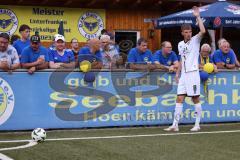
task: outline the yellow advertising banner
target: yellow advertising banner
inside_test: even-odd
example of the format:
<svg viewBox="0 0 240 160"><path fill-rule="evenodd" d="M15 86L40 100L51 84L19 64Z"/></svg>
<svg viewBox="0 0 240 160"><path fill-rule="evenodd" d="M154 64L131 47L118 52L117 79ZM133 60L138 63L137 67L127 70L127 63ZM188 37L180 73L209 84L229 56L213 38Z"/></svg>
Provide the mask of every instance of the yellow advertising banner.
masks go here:
<svg viewBox="0 0 240 160"><path fill-rule="evenodd" d="M11 35L15 34L19 34L18 29L22 24L26 24L30 26L31 30L31 34L38 32L40 36L42 41L52 41L55 34L57 34L60 22L63 21L64 35L68 43L73 37L77 38L80 42L84 42L88 39L94 38L100 36L101 30L105 28L105 9L92 9L70 8L47 7L31 6L0 6L0 33L5 32L9 33Z"/></svg>

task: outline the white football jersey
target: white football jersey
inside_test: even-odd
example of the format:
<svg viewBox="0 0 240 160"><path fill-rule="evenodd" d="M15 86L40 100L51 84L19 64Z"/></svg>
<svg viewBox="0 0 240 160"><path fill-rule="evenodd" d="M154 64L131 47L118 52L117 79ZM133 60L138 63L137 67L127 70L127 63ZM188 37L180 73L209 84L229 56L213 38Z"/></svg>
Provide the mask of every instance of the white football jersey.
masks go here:
<svg viewBox="0 0 240 160"><path fill-rule="evenodd" d="M198 33L197 35L193 36L189 41L185 43L184 41L179 42L178 47L179 55L181 55L182 68L182 72L186 72L197 71L199 70L198 60L199 56L201 37Z"/></svg>

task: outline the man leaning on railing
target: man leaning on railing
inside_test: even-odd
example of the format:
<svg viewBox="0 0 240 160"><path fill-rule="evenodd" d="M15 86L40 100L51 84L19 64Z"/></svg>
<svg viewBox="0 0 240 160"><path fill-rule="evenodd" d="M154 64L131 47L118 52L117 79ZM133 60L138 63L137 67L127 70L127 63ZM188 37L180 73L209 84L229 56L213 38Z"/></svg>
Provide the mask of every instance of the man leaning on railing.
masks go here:
<svg viewBox="0 0 240 160"><path fill-rule="evenodd" d="M11 45L9 45L10 36L6 33L1 33L0 36L0 69L1 69L5 71L11 72L13 70L20 68L20 64L18 55L16 49Z"/></svg>

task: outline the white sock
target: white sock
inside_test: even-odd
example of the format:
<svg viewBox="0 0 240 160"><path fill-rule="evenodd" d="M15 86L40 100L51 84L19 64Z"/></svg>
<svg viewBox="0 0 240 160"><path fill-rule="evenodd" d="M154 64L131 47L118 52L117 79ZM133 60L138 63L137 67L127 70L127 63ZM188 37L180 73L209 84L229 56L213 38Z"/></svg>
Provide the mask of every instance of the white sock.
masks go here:
<svg viewBox="0 0 240 160"><path fill-rule="evenodd" d="M174 118L172 126L178 127L178 124L180 120L182 112L183 106L183 104L181 103L176 103L174 115Z"/></svg>
<svg viewBox="0 0 240 160"><path fill-rule="evenodd" d="M199 126L202 112L202 108L200 103L196 103L198 104L195 104L195 109L196 115L195 126Z"/></svg>

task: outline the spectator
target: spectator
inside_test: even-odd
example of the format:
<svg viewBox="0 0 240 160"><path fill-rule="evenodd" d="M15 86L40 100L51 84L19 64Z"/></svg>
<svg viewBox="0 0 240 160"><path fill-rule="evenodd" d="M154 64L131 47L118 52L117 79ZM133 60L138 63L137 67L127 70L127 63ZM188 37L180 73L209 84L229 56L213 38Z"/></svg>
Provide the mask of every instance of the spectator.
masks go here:
<svg viewBox="0 0 240 160"><path fill-rule="evenodd" d="M9 41L10 37L9 36L7 33L1 33L0 36L0 69L4 70L5 71L11 72L13 70L20 68L20 64L18 55L16 50L13 46L9 45Z"/></svg>
<svg viewBox="0 0 240 160"><path fill-rule="evenodd" d="M73 53L75 58L75 61L77 64L78 60L79 46L79 43L77 39L75 38L74 37L71 41L71 49Z"/></svg>
<svg viewBox="0 0 240 160"><path fill-rule="evenodd" d="M10 43L12 46L15 41L20 39L20 36L15 34L16 35L12 35L11 38Z"/></svg>
<svg viewBox="0 0 240 160"><path fill-rule="evenodd" d="M61 34L55 34L52 40L52 42L50 46L48 47L49 53L51 50L55 50L56 49L55 42L55 38L59 35Z"/></svg>
<svg viewBox="0 0 240 160"><path fill-rule="evenodd" d="M205 44L202 45L200 50L199 61L199 69L203 69L203 66L207 63L212 63L214 66L214 72L217 72L217 67L213 62L211 55L210 57L211 49L210 45L205 43Z"/></svg>
<svg viewBox="0 0 240 160"><path fill-rule="evenodd" d="M162 49L156 52L153 57L154 61L155 65L156 63L157 68L166 70L170 72L176 72L178 68L179 65L178 58L175 52L173 51L172 50L172 46L170 42L166 41L164 41L161 46L162 46Z"/></svg>
<svg viewBox="0 0 240 160"><path fill-rule="evenodd" d="M86 60L90 61L92 65L91 68L94 69L101 69L103 65L102 61L102 57L100 49L101 44L99 39L95 38L94 39L90 39L87 44L87 46L83 47L80 49L79 54L78 61L80 62L84 60Z"/></svg>
<svg viewBox="0 0 240 160"><path fill-rule="evenodd" d="M228 42L226 39L222 38L220 40L219 38L218 45L219 50L220 49L222 44L224 43L222 42ZM236 62L235 61L236 67L240 67L240 62L239 62L235 53L232 49L230 49L234 54Z"/></svg>
<svg viewBox="0 0 240 160"><path fill-rule="evenodd" d="M217 68L222 69L234 69L236 67L235 62L236 64L236 59L234 55L234 52L230 49L230 45L229 42L225 41L221 43L220 48L221 49L216 50L213 55L213 59L215 63L217 66Z"/></svg>
<svg viewBox="0 0 240 160"><path fill-rule="evenodd" d="M147 48L148 46L147 42L144 38L140 38L137 42L137 47L133 48L129 51L128 58L128 62L130 65L130 69L137 70L153 70L155 69L155 65L153 63L153 59L152 52L148 49Z"/></svg>
<svg viewBox="0 0 240 160"><path fill-rule="evenodd" d="M55 44L56 48L55 50L51 50L49 54L49 64L50 68L54 69L61 68L75 68L75 61L73 52L69 49L65 49L65 40L64 36L60 35L57 35L55 38Z"/></svg>
<svg viewBox="0 0 240 160"><path fill-rule="evenodd" d="M49 58L48 51L45 47L41 46L40 39L40 37L35 35L32 35L30 39L31 43L30 46L27 47L22 51L21 64L23 68L28 69L28 73L31 74L32 74L37 70L46 69L48 68Z"/></svg>
<svg viewBox="0 0 240 160"><path fill-rule="evenodd" d="M30 46L30 39L29 41L30 33L30 27L27 25L24 24L20 26L19 31L21 35L21 39L16 40L13 44L13 45L17 51L18 54L21 59L21 54L24 48Z"/></svg>
<svg viewBox="0 0 240 160"><path fill-rule="evenodd" d="M106 35L102 35L101 38L102 47L101 49L103 65L103 68L107 69L118 68L116 67L123 64L123 60L121 56L120 57L119 53L115 47L115 46L110 44L110 36Z"/></svg>

